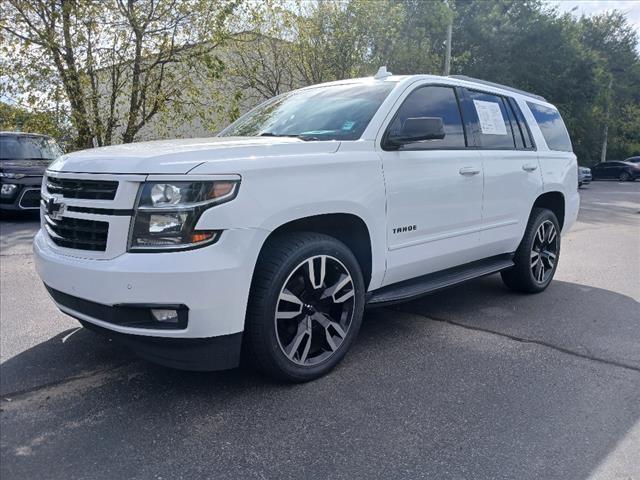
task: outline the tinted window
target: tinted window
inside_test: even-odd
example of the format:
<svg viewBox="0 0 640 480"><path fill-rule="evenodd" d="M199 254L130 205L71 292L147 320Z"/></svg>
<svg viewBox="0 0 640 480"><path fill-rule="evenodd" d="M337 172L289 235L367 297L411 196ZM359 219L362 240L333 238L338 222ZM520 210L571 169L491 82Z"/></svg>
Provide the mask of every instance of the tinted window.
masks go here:
<svg viewBox="0 0 640 480"><path fill-rule="evenodd" d="M469 95L478 117L479 130L478 134L482 148L489 149L494 149L515 148L515 142L512 128L508 113L502 97L496 95L474 91L468 91Z"/></svg>
<svg viewBox="0 0 640 480"><path fill-rule="evenodd" d="M524 143L524 147L527 149L531 149L535 146L532 139L530 130L522 112L519 106L516 101L512 98L507 98L507 103L510 105L511 109L515 116L517 121L518 127ZM514 130L515 132L515 125ZM516 135L517 138L517 132Z"/></svg>
<svg viewBox="0 0 640 480"><path fill-rule="evenodd" d="M42 159L53 160L62 154L62 152L54 140L46 137L31 136L25 135L2 135L0 138L0 160L38 160Z"/></svg>
<svg viewBox="0 0 640 480"><path fill-rule="evenodd" d="M529 107L541 130L549 149L552 150L572 152L572 146L570 138L564 123L558 111L554 109L544 106L528 102L527 104Z"/></svg>
<svg viewBox="0 0 640 480"><path fill-rule="evenodd" d="M389 134L399 134L403 125L407 118L426 117L439 117L443 120L445 135L444 139L438 140L429 140L416 143L422 148L458 148L466 146L464 129L456 95L453 87L429 86L421 87L414 91L407 97L398 111L388 130Z"/></svg>
<svg viewBox="0 0 640 480"><path fill-rule="evenodd" d="M393 81L373 84L348 84L314 88L290 92L267 101L222 131L219 136L298 136L308 140L354 140L360 137L373 116L394 86Z"/></svg>
<svg viewBox="0 0 640 480"><path fill-rule="evenodd" d="M505 98L503 100L508 117L508 121L509 121L514 138L515 144L516 149L524 149L525 147L523 134L515 117L514 111Z"/></svg>

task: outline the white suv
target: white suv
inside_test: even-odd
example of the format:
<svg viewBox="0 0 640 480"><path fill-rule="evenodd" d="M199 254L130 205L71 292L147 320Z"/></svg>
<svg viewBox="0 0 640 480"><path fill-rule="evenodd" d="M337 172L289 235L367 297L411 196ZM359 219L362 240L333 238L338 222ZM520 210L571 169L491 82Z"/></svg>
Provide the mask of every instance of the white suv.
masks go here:
<svg viewBox="0 0 640 480"><path fill-rule="evenodd" d="M42 189L42 227L34 242L37 270L58 307L87 326L121 340L149 360L176 368L210 370L235 367L242 354L268 373L291 381L307 381L326 373L341 360L357 336L365 307L402 301L479 276L500 272L507 286L523 292L540 292L548 286L559 263L560 233L569 230L578 213L577 161L559 111L539 96L467 77L393 76L382 69L375 77L322 84L283 94L258 106L213 138L149 142L86 150L63 156L49 167Z"/></svg>

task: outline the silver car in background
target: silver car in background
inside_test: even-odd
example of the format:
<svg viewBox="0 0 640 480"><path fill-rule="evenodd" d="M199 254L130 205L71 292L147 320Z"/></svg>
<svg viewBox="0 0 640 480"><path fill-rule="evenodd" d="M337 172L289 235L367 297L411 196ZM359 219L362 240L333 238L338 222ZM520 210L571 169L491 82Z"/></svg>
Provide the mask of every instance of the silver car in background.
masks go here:
<svg viewBox="0 0 640 480"><path fill-rule="evenodd" d="M589 184L592 180L592 176L591 169L587 167L583 167L579 166L578 169L578 186L581 187L582 185Z"/></svg>

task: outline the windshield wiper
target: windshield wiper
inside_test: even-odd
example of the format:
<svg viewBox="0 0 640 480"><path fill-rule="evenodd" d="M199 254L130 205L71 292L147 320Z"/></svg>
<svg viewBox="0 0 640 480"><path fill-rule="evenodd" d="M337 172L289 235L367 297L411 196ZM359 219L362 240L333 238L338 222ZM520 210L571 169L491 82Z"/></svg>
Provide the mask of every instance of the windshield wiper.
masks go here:
<svg viewBox="0 0 640 480"><path fill-rule="evenodd" d="M264 132L258 135L260 136L271 137L281 137L298 138L304 141L308 141L319 140L319 137L310 135L298 134L275 134L271 132Z"/></svg>

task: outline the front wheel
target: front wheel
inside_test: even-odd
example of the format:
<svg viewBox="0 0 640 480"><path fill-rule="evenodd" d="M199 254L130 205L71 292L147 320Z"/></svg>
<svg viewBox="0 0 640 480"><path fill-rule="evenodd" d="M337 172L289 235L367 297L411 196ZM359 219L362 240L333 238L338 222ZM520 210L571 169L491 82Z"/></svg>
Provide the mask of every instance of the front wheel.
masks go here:
<svg viewBox="0 0 640 480"><path fill-rule="evenodd" d="M545 290L553 278L557 267L560 253L560 230L557 218L553 212L547 209L535 208L532 212L522 240L513 258L515 266L500 273L504 282L511 289L527 293L537 293Z"/></svg>
<svg viewBox="0 0 640 480"><path fill-rule="evenodd" d="M326 374L340 362L355 339L361 324L364 307L365 289L360 267L353 253L340 241L327 235L309 232L300 232L270 239L258 261L251 289L245 329L246 352L257 367L269 375L286 381L301 382L312 380Z"/></svg>
<svg viewBox="0 0 640 480"><path fill-rule="evenodd" d="M619 176L619 180L622 182L625 182L630 180L631 178L630 174L627 172L623 171Z"/></svg>

